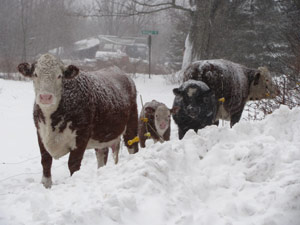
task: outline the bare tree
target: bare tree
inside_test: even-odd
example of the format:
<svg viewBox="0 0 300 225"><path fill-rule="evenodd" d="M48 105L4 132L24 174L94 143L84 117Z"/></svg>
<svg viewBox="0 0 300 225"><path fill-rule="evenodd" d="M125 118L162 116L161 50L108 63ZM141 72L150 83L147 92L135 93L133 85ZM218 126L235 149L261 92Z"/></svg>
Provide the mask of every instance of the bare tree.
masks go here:
<svg viewBox="0 0 300 225"><path fill-rule="evenodd" d="M61 46L66 46L73 42L76 39L73 34L75 19L69 16L69 12L72 1L70 0L54 0L50 1L46 0L2 0L0 10L0 33L1 37L0 48L0 70L9 72L15 70L17 62L26 61L40 53L46 52L53 48Z"/></svg>
<svg viewBox="0 0 300 225"><path fill-rule="evenodd" d="M98 18L99 32L100 33L108 35L125 36L136 36L143 26L153 21L153 17L143 14L135 14L136 10L140 7L134 2L130 0L119 1L115 0L93 0L90 6L86 5L80 10L75 11L73 14L78 17Z"/></svg>
<svg viewBox="0 0 300 225"><path fill-rule="evenodd" d="M25 4L24 0L20 0L21 8L21 19L22 35L23 38L22 43L23 47L22 60L25 61L27 60L26 53L26 48L27 44L26 46L27 29L27 20L28 20L26 16L25 15L25 9L27 6Z"/></svg>
<svg viewBox="0 0 300 225"><path fill-rule="evenodd" d="M16 30L19 21L17 21L16 17L17 13L18 5L16 1L7 0L3 0L2 2L1 0L0 15L0 64L1 72L7 72L11 71L13 67L12 62L18 48L18 44L17 38L18 36ZM13 41L16 45L12 46L11 42L12 44Z"/></svg>

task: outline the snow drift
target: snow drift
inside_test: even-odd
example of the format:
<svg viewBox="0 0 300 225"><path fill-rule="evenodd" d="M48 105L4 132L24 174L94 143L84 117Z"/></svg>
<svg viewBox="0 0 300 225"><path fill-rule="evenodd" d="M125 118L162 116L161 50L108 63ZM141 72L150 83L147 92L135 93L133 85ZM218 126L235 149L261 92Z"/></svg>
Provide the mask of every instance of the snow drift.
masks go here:
<svg viewBox="0 0 300 225"><path fill-rule="evenodd" d="M113 225L117 224L144 225L263 225L298 225L300 216L300 108L290 109L282 107L263 121L253 122L241 121L232 128L211 126L201 130L196 134L190 130L181 141L177 140L177 127L172 123L171 141L161 144L148 141L147 147L134 155L129 155L124 146L121 151L119 165L114 165L110 154L108 165L97 170L95 155L93 151L86 151L81 169L70 178L67 169L66 157L54 162L53 175L54 184L50 190L46 189L40 184L41 172L31 113L33 98L33 89L29 83L5 81L0 80L0 125L0 134L2 138L0 173L0 225L39 224L55 225L76 224L88 225L98 224ZM166 85L162 78L158 76L149 80L141 77L136 78L137 88L143 96L163 101L170 106L173 100L172 85ZM156 91L161 89L164 93L160 100ZM7 162L21 162L16 164L11 164ZM144 102L149 101L144 97Z"/></svg>

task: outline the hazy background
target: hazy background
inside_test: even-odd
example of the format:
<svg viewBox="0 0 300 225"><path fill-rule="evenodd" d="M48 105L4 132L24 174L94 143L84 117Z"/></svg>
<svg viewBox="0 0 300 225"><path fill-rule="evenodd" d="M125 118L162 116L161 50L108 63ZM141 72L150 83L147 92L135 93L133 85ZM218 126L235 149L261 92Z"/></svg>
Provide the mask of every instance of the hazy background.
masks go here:
<svg viewBox="0 0 300 225"><path fill-rule="evenodd" d="M199 0L195 1L187 0L176 1L164 0L159 1L127 0L91 0L87 1L57 0L0 0L0 71L5 73L14 72L17 64L22 61L32 61L40 54L56 48L64 48L64 53L60 57L72 59L83 59L74 53L78 47L75 42L89 38L96 38L100 35L111 35L119 38L117 42L124 38L131 37L131 45L142 44L147 47L147 35L142 35L142 30L150 30L159 31L158 35L152 35L152 63L163 65L164 69L158 71L167 73L181 69L185 39L189 33L193 45L193 59L225 58L252 67L266 65L274 72L278 74L289 73L299 73L299 29L299 1L288 0L284 1L276 0ZM57 54L62 53L56 50ZM142 58L147 61L147 57Z"/></svg>

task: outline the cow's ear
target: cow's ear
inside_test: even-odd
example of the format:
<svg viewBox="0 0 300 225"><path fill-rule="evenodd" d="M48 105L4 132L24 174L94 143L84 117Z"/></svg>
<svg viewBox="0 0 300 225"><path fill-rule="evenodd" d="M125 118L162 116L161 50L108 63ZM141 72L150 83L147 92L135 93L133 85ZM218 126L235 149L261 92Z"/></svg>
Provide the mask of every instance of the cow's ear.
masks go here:
<svg viewBox="0 0 300 225"><path fill-rule="evenodd" d="M173 91L174 95L179 96L177 95L181 95L181 90L180 92L179 88L174 88Z"/></svg>
<svg viewBox="0 0 300 225"><path fill-rule="evenodd" d="M145 111L150 114L154 114L155 110L153 107L148 106L148 107L145 108Z"/></svg>
<svg viewBox="0 0 300 225"><path fill-rule="evenodd" d="M170 111L171 114L177 114L180 109L180 107L178 106L173 106L173 107Z"/></svg>
<svg viewBox="0 0 300 225"><path fill-rule="evenodd" d="M65 70L63 76L64 74L64 78L69 79L71 79L75 77L79 74L79 70L76 66L72 65L69 65Z"/></svg>
<svg viewBox="0 0 300 225"><path fill-rule="evenodd" d="M254 83L252 84L257 85L259 84L259 82L261 76L260 72L257 72L254 77Z"/></svg>
<svg viewBox="0 0 300 225"><path fill-rule="evenodd" d="M33 76L34 68L35 68L35 64L29 65L31 64L26 63L23 63L19 64L17 68L20 73L24 76L27 77L31 77Z"/></svg>

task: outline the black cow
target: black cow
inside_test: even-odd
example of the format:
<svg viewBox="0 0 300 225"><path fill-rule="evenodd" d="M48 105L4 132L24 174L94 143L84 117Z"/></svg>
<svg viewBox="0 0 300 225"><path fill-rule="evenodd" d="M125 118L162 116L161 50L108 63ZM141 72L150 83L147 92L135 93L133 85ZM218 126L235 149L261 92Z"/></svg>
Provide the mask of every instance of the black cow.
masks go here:
<svg viewBox="0 0 300 225"><path fill-rule="evenodd" d="M179 139L182 139L187 131L192 128L196 133L200 129L204 128L205 126L213 124L213 121L216 115L216 98L211 90L204 82L191 80L184 82L179 88L172 89L175 96L173 107L174 114L172 114L173 118L175 122L178 126L178 131Z"/></svg>

